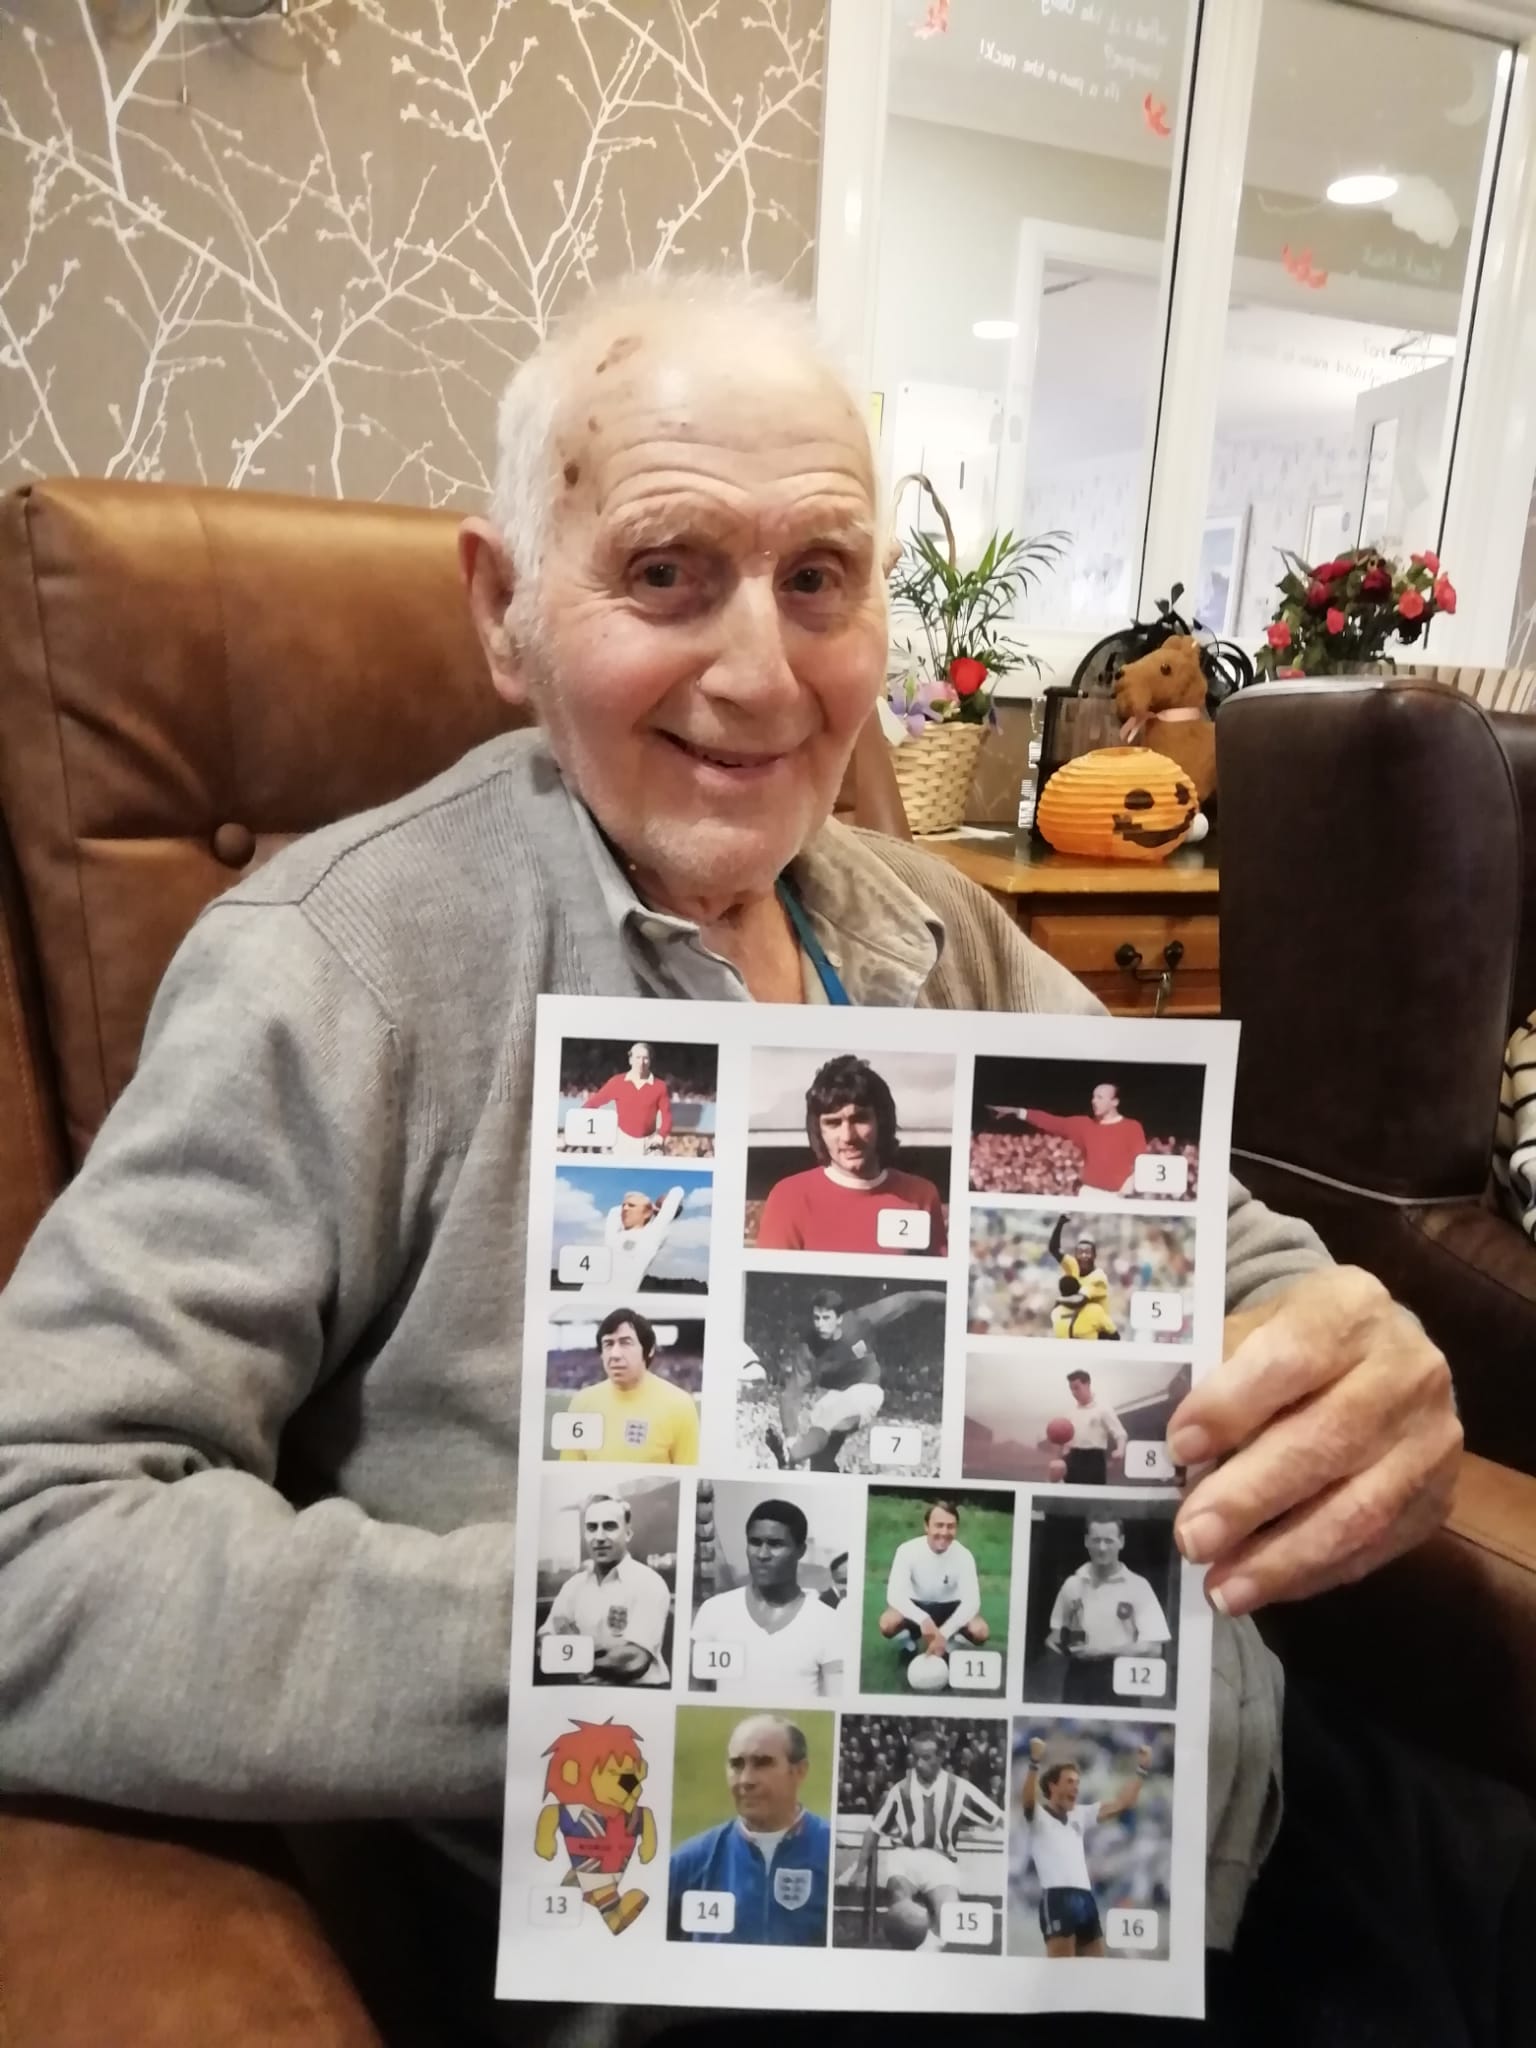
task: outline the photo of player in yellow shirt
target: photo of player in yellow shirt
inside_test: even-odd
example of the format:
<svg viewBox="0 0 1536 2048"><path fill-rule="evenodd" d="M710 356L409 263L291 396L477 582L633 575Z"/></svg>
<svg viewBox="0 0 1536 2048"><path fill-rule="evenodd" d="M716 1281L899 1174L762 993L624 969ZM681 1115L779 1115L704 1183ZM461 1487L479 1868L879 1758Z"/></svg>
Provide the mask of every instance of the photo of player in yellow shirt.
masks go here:
<svg viewBox="0 0 1536 2048"><path fill-rule="evenodd" d="M599 1441L560 1450L561 1461L632 1462L654 1464L696 1464L698 1459L699 1425L696 1401L687 1391L658 1376L653 1367L657 1350L657 1331L649 1318L635 1309L625 1307L613 1309L597 1327L597 1347L602 1377L572 1394L565 1413L596 1415L602 1423Z"/></svg>

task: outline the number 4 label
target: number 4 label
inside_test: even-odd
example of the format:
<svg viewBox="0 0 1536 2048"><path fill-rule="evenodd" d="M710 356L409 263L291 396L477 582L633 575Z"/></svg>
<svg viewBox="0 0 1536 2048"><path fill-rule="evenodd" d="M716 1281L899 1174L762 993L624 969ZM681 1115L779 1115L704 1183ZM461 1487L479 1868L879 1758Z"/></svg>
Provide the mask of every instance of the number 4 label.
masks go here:
<svg viewBox="0 0 1536 2048"><path fill-rule="evenodd" d="M558 1279L563 1285L606 1284L610 1277L610 1252L606 1246L565 1245L560 1249L557 1268Z"/></svg>
<svg viewBox="0 0 1536 2048"><path fill-rule="evenodd" d="M1115 1949L1153 1950L1159 1945L1160 1917L1157 1911L1150 1909L1121 1908L1112 1910L1107 1914L1106 1928L1107 1944Z"/></svg>

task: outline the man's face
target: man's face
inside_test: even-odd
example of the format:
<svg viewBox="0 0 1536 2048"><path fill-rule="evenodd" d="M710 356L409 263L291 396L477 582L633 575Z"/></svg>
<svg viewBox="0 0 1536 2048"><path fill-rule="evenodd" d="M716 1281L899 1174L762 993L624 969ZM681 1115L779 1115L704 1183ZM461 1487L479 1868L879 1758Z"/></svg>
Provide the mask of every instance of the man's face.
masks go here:
<svg viewBox="0 0 1536 2048"><path fill-rule="evenodd" d="M1088 1406L1092 1399L1092 1390L1091 1383L1087 1381L1070 1381L1069 1385L1074 1400L1080 1406Z"/></svg>
<svg viewBox="0 0 1536 2048"><path fill-rule="evenodd" d="M756 1519L745 1532L749 1574L752 1586L760 1590L776 1590L798 1583L798 1569L803 1553L803 1546L786 1526L774 1520Z"/></svg>
<svg viewBox="0 0 1536 2048"><path fill-rule="evenodd" d="M1076 1256L1080 1272L1085 1274L1094 1268L1096 1258L1096 1244L1092 1239L1081 1238L1077 1241Z"/></svg>
<svg viewBox="0 0 1536 2048"><path fill-rule="evenodd" d="M831 1165L857 1178L870 1178L875 1174L878 1142L878 1127L874 1110L848 1104L819 1117L819 1128Z"/></svg>
<svg viewBox="0 0 1536 2048"><path fill-rule="evenodd" d="M913 1742L909 1753L913 1770L920 1783L926 1785L934 1782L939 1770L939 1752L937 1743L931 1739L921 1738Z"/></svg>
<svg viewBox="0 0 1536 2048"><path fill-rule="evenodd" d="M654 1206L648 1198L641 1193L631 1192L624 1195L620 1207L621 1221L624 1228L628 1230L639 1229L649 1222L655 1213Z"/></svg>
<svg viewBox="0 0 1536 2048"><path fill-rule="evenodd" d="M623 1504L612 1499L591 1502L583 1514L583 1529L591 1562L605 1569L628 1555L631 1538L630 1522Z"/></svg>
<svg viewBox="0 0 1536 2048"><path fill-rule="evenodd" d="M505 694L530 700L564 772L635 871L640 890L662 904L763 893L831 811L855 739L882 688L888 638L868 434L857 412L821 372L741 325L729 327L677 313L624 313L593 337L556 423L556 504L539 584L513 612L520 652L494 673Z"/></svg>
<svg viewBox="0 0 1536 2048"><path fill-rule="evenodd" d="M1112 1521L1089 1521L1085 1537L1085 1548L1094 1567L1100 1571L1108 1571L1116 1564L1124 1548L1124 1536L1118 1524Z"/></svg>
<svg viewBox="0 0 1536 2048"><path fill-rule="evenodd" d="M737 1814L748 1827L764 1832L788 1827L794 1819L809 1763L789 1761L786 1730L767 1718L743 1722L729 1737L726 1760L727 1785Z"/></svg>
<svg viewBox="0 0 1536 2048"><path fill-rule="evenodd" d="M1114 1084L1106 1082L1097 1085L1092 1091L1091 1102L1092 1114L1097 1121L1115 1115L1119 1107L1118 1091Z"/></svg>
<svg viewBox="0 0 1536 2048"><path fill-rule="evenodd" d="M639 1337L631 1323L622 1323L602 1337L600 1348L602 1368L609 1381L618 1388L626 1390L638 1386L647 1363Z"/></svg>
<svg viewBox="0 0 1536 2048"><path fill-rule="evenodd" d="M648 1077L651 1071L651 1059L649 1047L642 1043L634 1045L630 1050L630 1069L642 1078Z"/></svg>
<svg viewBox="0 0 1536 2048"><path fill-rule="evenodd" d="M945 1553L955 1540L958 1527L956 1518L946 1509L936 1507L930 1511L926 1526L927 1541L931 1550L939 1555Z"/></svg>
<svg viewBox="0 0 1536 2048"><path fill-rule="evenodd" d="M812 1310L812 1322L816 1336L824 1342L833 1341L840 1335L843 1317L840 1311L825 1307L819 1307Z"/></svg>
<svg viewBox="0 0 1536 2048"><path fill-rule="evenodd" d="M1068 1767L1054 1780L1050 1796L1050 1802L1058 1812L1066 1813L1072 1810L1077 1803L1080 1789L1080 1775L1076 1769Z"/></svg>

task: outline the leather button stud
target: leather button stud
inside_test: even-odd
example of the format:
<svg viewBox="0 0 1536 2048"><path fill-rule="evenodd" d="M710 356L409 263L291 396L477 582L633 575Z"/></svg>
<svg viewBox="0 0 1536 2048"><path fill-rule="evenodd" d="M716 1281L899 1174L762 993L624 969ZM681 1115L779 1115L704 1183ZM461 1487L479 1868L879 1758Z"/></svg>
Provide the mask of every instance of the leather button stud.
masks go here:
<svg viewBox="0 0 1536 2048"><path fill-rule="evenodd" d="M212 841L213 853L221 863L231 868L242 868L250 862L256 851L256 837L248 827L237 823L223 823L215 829Z"/></svg>

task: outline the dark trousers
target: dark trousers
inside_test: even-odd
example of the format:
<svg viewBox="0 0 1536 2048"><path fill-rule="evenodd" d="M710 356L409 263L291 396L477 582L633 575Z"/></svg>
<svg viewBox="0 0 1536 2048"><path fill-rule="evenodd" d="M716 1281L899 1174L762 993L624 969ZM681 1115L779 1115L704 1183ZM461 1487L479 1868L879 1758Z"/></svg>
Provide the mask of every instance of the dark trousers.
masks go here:
<svg viewBox="0 0 1536 2048"><path fill-rule="evenodd" d="M1285 1715L1286 1813L1279 1839L1248 1903L1234 1954L1208 1957L1205 2023L1097 2015L1030 2018L966 2014L963 2027L968 2048L1083 2048L1532 2048L1536 2041L1536 1809L1519 1794L1359 1724L1348 1709L1292 1683ZM496 1923L487 1901L478 1913L441 1910L435 1930L448 2039L467 2048L515 2042L529 2048L549 2039L556 2010L489 2003ZM662 2048L781 2048L790 2027L799 2039L844 2048L886 2048L906 2022L888 2015L658 2014L637 2010L623 2016L619 2048L659 2035ZM573 2008L563 2016L578 2048L586 2028Z"/></svg>
<svg viewBox="0 0 1536 2048"><path fill-rule="evenodd" d="M1069 1449L1065 1458L1066 1470L1065 1479L1067 1483L1103 1485L1107 1483L1107 1452L1103 1450Z"/></svg>

